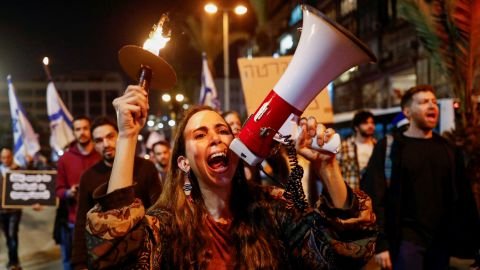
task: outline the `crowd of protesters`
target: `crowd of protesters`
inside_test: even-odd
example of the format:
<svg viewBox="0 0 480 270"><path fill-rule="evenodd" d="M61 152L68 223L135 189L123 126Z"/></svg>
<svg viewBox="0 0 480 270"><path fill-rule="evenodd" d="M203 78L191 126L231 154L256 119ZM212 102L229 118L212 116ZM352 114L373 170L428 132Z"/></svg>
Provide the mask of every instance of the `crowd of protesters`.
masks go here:
<svg viewBox="0 0 480 270"><path fill-rule="evenodd" d="M124 95L115 101L116 109L120 111L116 121L104 116L92 120L84 115L73 119L74 141L57 162L56 196L60 199L52 235L60 246L64 269L96 269L112 267L123 269L155 269L166 268L223 269L244 268L287 269L298 266L320 269L335 267L344 269L448 269L450 256L476 259L473 269L479 269L480 221L469 179L465 174L466 163L461 152L447 140L433 131L439 121L439 111L434 88L422 84L406 91L401 102L403 121L384 137L375 138L375 115L365 110L357 111L352 120L352 136L343 139L337 158L318 152L297 141L298 158L307 176L302 181L309 204L307 214L292 210L282 198L282 188L290 173L289 162L279 146L278 158L254 167L243 163L228 150L229 143L241 130L240 114L231 111L222 115L208 108L191 109L179 126L175 141L162 140L151 145L150 160L130 156L145 117L131 106L145 110L142 88L129 86ZM7 269L21 269L18 253L18 231L22 210L0 208L0 220L5 235L8 254ZM12 151L6 147L1 150L1 177L3 181L10 170L21 169L13 162ZM298 124L306 130L313 129L323 135L326 130L308 117ZM358 248L354 255L351 248Z"/></svg>

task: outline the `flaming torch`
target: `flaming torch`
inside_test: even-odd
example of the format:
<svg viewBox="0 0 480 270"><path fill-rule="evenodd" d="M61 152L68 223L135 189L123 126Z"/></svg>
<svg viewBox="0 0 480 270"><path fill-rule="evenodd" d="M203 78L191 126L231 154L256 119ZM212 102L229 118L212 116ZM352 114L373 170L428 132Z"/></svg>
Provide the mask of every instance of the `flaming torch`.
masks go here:
<svg viewBox="0 0 480 270"><path fill-rule="evenodd" d="M176 74L172 67L163 59L159 55L160 50L165 47L170 38L171 31L165 31L164 24L169 20L167 15L163 14L158 23L159 24L154 25L148 39L144 43L143 48L133 45L128 45L121 48L119 52L119 62L125 73L133 79L138 79L138 85L142 86L147 91L149 91L150 87L157 89L167 89L173 87L176 82Z"/></svg>

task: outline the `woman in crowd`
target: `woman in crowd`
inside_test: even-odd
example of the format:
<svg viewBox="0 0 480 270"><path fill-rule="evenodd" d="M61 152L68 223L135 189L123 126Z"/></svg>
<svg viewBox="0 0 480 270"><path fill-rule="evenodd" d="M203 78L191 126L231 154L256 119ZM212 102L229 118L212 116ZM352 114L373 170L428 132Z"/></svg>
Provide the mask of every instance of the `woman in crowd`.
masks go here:
<svg viewBox="0 0 480 270"><path fill-rule="evenodd" d="M146 269L354 269L360 266L372 255L376 233L370 200L364 193L351 191L344 183L336 160L332 154L314 150L309 147L314 136L318 135L317 143L322 146L335 132L317 123L314 118L310 119L297 143L297 150L313 163L315 175L321 178L327 191L314 207L301 212L292 207L292 203L283 198L283 190L259 186L245 180L242 162L228 147L233 138L231 130L223 118L209 107L196 107L188 111L178 127L172 154L171 169L167 177L163 192L158 202L146 212L140 200L134 198L132 172L137 136L144 124L148 109L147 93L140 86L129 86L124 95L114 101L118 120L119 136L112 173L108 186L97 188L96 195L99 203L88 213L87 232L91 267L97 269L107 268Z"/></svg>
<svg viewBox="0 0 480 270"><path fill-rule="evenodd" d="M242 123L241 118L238 112L232 110L230 111L229 111L222 113L222 116L230 127L235 138L239 134L242 127Z"/></svg>

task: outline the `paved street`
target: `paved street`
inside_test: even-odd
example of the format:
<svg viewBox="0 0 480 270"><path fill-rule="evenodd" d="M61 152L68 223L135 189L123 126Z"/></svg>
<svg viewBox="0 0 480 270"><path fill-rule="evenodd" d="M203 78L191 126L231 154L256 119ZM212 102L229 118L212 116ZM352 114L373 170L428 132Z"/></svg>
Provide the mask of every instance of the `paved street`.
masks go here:
<svg viewBox="0 0 480 270"><path fill-rule="evenodd" d="M35 211L29 208L24 209L20 226L19 239L20 237L19 250L19 254L21 263L24 270L53 270L62 269L61 263L59 246L57 246L52 238L53 223L56 209L53 207L44 207L44 209L40 211ZM5 239L2 231L0 238L0 269L4 269L7 262L7 249L5 245Z"/></svg>

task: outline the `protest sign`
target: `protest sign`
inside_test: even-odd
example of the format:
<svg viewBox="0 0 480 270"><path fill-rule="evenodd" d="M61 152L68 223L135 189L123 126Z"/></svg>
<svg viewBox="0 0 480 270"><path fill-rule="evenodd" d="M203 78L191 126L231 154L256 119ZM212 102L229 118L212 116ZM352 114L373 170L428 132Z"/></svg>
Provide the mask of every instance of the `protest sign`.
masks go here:
<svg viewBox="0 0 480 270"><path fill-rule="evenodd" d="M14 170L6 173L6 176L1 185L2 207L7 208L19 208L36 204L55 206L57 202L55 194L56 171L52 170L44 171L46 170Z"/></svg>
<svg viewBox="0 0 480 270"><path fill-rule="evenodd" d="M278 58L272 57L241 58L237 59L248 115L253 114L266 96L279 80L285 71L292 57L290 56L283 56ZM304 111L303 116L313 116L321 123L333 123L333 112L328 91L325 89L320 92L321 89L317 89L320 93L313 99L308 107ZM300 91L300 89L293 89L296 91ZM302 72L300 69L298 72Z"/></svg>

